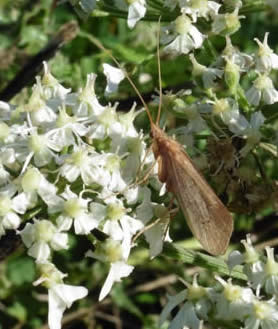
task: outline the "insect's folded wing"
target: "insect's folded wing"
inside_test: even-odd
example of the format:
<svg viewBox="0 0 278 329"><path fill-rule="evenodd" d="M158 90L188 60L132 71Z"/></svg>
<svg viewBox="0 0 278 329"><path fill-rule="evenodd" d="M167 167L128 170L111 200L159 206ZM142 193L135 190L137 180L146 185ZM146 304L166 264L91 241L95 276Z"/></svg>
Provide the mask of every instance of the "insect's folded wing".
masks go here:
<svg viewBox="0 0 278 329"><path fill-rule="evenodd" d="M170 191L174 193L185 216L188 224L193 234L207 251L214 255L218 255L222 254L226 251L233 229L233 220L231 215L223 204L202 176L195 168L191 161L184 151L179 151L166 158L168 172L172 172L169 176L168 187Z"/></svg>

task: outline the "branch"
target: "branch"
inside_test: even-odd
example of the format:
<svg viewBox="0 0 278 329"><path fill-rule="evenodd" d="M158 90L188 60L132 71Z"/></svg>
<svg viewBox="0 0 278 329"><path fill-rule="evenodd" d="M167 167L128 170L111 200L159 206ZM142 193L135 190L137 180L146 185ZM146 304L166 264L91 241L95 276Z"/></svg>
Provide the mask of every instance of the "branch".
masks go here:
<svg viewBox="0 0 278 329"><path fill-rule="evenodd" d="M35 76L39 73L42 68L43 62L49 60L54 57L56 53L64 44L69 42L75 38L78 32L78 26L76 21L72 21L63 25L57 33L48 43L41 51L31 58L27 63L18 73L10 83L6 86L4 90L0 92L0 99L7 102L10 100L25 87L30 84L34 82Z"/></svg>

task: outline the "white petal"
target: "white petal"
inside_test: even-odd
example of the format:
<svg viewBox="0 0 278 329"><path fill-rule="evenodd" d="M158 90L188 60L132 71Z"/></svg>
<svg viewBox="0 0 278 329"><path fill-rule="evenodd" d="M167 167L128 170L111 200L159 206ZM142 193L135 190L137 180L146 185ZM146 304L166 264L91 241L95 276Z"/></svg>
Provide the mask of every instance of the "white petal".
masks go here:
<svg viewBox="0 0 278 329"><path fill-rule="evenodd" d="M58 284L54 286L50 289L50 290L54 292L66 306L67 308L71 307L72 303L77 300L80 299L84 298L88 294L88 290L84 287L80 286L76 286L63 284Z"/></svg>
<svg viewBox="0 0 278 329"><path fill-rule="evenodd" d="M230 272L231 271L234 267L243 263L244 259L243 255L239 252L239 251L235 250L231 252L228 257L227 264Z"/></svg>
<svg viewBox="0 0 278 329"><path fill-rule="evenodd" d="M80 174L80 169L76 167L77 166L70 164L66 163L62 166L61 171L61 173L68 181L72 183L73 182L77 179Z"/></svg>
<svg viewBox="0 0 278 329"><path fill-rule="evenodd" d="M265 118L261 112L262 111L258 111L258 112L253 113L250 120L250 126L254 129L258 130L263 124L265 120Z"/></svg>
<svg viewBox="0 0 278 329"><path fill-rule="evenodd" d="M266 104L271 105L269 104L274 104L274 103L278 102L278 91L273 88L268 88L270 89L265 89L263 92L263 99L265 103Z"/></svg>
<svg viewBox="0 0 278 329"><path fill-rule="evenodd" d="M153 258L160 254L163 248L163 244L165 236L165 230L166 230L169 223L168 221L161 221L151 228L147 230L144 234L146 238L146 240L149 244L150 248L149 254L150 252L150 257Z"/></svg>
<svg viewBox="0 0 278 329"><path fill-rule="evenodd" d="M248 101L251 105L255 105L255 106L259 105L259 104L261 97L262 92L257 89L253 87L251 87L246 93L246 97Z"/></svg>
<svg viewBox="0 0 278 329"><path fill-rule="evenodd" d="M187 35L179 35L169 44L163 49L167 52L172 52L178 54L185 54L189 53L193 48L194 50L195 45L192 39Z"/></svg>
<svg viewBox="0 0 278 329"><path fill-rule="evenodd" d="M128 26L129 28L133 28L140 19L144 17L146 12L145 1L143 0L136 0L129 6L128 17Z"/></svg>
<svg viewBox="0 0 278 329"><path fill-rule="evenodd" d="M182 329L186 326L192 329L199 329L200 327L200 321L196 315L196 312L194 306L191 302L186 302L183 306L179 311L172 321L169 327L169 329Z"/></svg>
<svg viewBox="0 0 278 329"><path fill-rule="evenodd" d="M106 206L103 205L99 203L93 202L90 205L90 210L95 219L97 219L99 221L103 220L105 218L106 214Z"/></svg>
<svg viewBox="0 0 278 329"><path fill-rule="evenodd" d="M49 329L61 329L61 322L63 314L66 308L66 304L57 296L55 292L50 289L48 295L48 308L49 306L48 313L48 323Z"/></svg>
<svg viewBox="0 0 278 329"><path fill-rule="evenodd" d="M145 226L143 224L140 220L137 220L129 216L125 215L120 221L122 228L124 232L124 235L129 236L133 235Z"/></svg>
<svg viewBox="0 0 278 329"><path fill-rule="evenodd" d="M35 242L32 246L28 251L28 255L32 256L33 257L39 262L43 262L47 260L49 258L50 254L50 248L47 243L43 242L39 241L41 242Z"/></svg>
<svg viewBox="0 0 278 329"><path fill-rule="evenodd" d="M99 300L100 301L104 299L110 291L112 287L114 282L120 282L122 277L126 277L132 272L134 267L126 264L127 263L121 262L115 262L117 263L112 263L111 266L109 273L103 286L100 293Z"/></svg>
<svg viewBox="0 0 278 329"><path fill-rule="evenodd" d="M4 218L3 217L2 224L5 228L6 229L17 229L19 226L21 222L20 218L17 214L13 212L9 212L9 214L8 212Z"/></svg>
<svg viewBox="0 0 278 329"><path fill-rule="evenodd" d="M117 221L115 221L107 220L104 225L103 230L103 232L109 235L112 239L117 240L122 240L124 237L123 231L121 227Z"/></svg>
<svg viewBox="0 0 278 329"><path fill-rule="evenodd" d="M67 231L71 228L73 220L72 218L68 216L60 215L57 219L56 221L58 230L61 232L62 231Z"/></svg>
<svg viewBox="0 0 278 329"><path fill-rule="evenodd" d="M169 299L167 303L163 309L162 313L161 313L159 322L159 326L160 328L165 321L170 314L173 309L178 305L184 301L187 295L187 291L185 289L178 294L174 296L168 296L168 300Z"/></svg>
<svg viewBox="0 0 278 329"><path fill-rule="evenodd" d="M33 194L27 193L21 193L14 197L12 201L13 203L13 209L17 212L21 214L24 214L28 208L32 206L34 201Z"/></svg>
<svg viewBox="0 0 278 329"><path fill-rule="evenodd" d="M120 69L114 67L108 64L103 64L104 73L107 79L107 85L105 90L105 94L107 94L112 93L117 91L119 83L125 78L125 76L124 72Z"/></svg>
<svg viewBox="0 0 278 329"><path fill-rule="evenodd" d="M65 146L74 145L75 141L72 133L70 129L62 128L58 128L60 129L54 129L50 131L47 135L47 143L48 147L49 147L57 152L60 152Z"/></svg>
<svg viewBox="0 0 278 329"><path fill-rule="evenodd" d="M65 233L55 233L51 241L51 247L56 250L68 249L68 235Z"/></svg>
<svg viewBox="0 0 278 329"><path fill-rule="evenodd" d="M27 223L24 228L24 229L19 232L19 233L21 237L23 242L28 249L33 243L35 239L35 235L34 226L33 224Z"/></svg>
<svg viewBox="0 0 278 329"><path fill-rule="evenodd" d="M272 67L274 69L278 69L278 55L275 54L271 54L270 57L271 57Z"/></svg>
<svg viewBox="0 0 278 329"><path fill-rule="evenodd" d="M191 25L190 32L191 37L193 38L194 44L194 48L199 48L202 46L204 39L205 41L205 36L201 33L199 31L194 25Z"/></svg>
<svg viewBox="0 0 278 329"><path fill-rule="evenodd" d="M86 214L84 214L74 219L74 223L75 233L78 234L89 234L91 230L92 230L98 226L99 222L94 218L93 217Z"/></svg>

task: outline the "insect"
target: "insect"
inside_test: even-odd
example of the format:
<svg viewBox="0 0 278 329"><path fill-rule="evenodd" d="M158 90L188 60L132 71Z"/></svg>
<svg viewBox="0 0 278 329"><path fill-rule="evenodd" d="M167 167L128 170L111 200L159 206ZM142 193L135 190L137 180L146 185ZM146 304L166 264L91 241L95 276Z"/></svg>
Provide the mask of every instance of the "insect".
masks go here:
<svg viewBox="0 0 278 329"><path fill-rule="evenodd" d="M162 93L161 80L161 73L159 57L159 46L157 49L160 96L160 101L156 123L152 119L149 108L135 85L126 72L126 77L135 90L143 105L149 118L151 126L151 136L153 140L152 149L155 157L158 163L158 175L161 182L166 184L167 190L173 193L181 208L189 227L194 235L206 251L213 255L219 255L224 254L228 246L233 229L233 218L227 209L206 181L202 174L197 170L181 144L169 136L159 127L159 123L161 108ZM121 66L115 58L98 42L97 46L106 51L116 64L121 68Z"/></svg>
<svg viewBox="0 0 278 329"><path fill-rule="evenodd" d="M214 255L219 255L225 252L229 243L233 228L233 220L231 215L227 209L211 188L203 177L195 167L183 148L181 144L165 134L156 124L151 123L151 133L153 137L153 143L152 148L159 167L158 171L158 175L161 182L166 183L167 190L173 193L177 200L187 221L187 223L193 234L199 241L205 250Z"/></svg>

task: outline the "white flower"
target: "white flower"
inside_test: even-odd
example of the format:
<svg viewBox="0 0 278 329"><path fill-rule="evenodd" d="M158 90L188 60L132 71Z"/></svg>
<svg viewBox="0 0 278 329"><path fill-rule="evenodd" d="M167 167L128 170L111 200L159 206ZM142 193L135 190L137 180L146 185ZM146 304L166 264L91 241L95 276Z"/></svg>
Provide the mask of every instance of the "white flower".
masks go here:
<svg viewBox="0 0 278 329"><path fill-rule="evenodd" d="M129 276L132 271L133 271L134 267L127 264L123 261L117 261L119 262L112 263L107 277L101 290L99 297L99 301L103 300L108 294L113 286L114 282L120 282L122 278Z"/></svg>
<svg viewBox="0 0 278 329"><path fill-rule="evenodd" d="M240 114L236 117L232 118L229 123L229 127L230 131L231 131L239 136L243 136L246 140L246 144L240 151L241 156L245 156L254 146L260 142L261 136L260 129L263 124L265 119L260 110L251 115L250 122L248 122L244 116Z"/></svg>
<svg viewBox="0 0 278 329"><path fill-rule="evenodd" d="M107 79L107 83L105 91L105 95L116 92L118 90L118 86L121 81L125 78L125 74L124 73L121 69L117 68L114 67L108 64L103 64L103 67L104 73Z"/></svg>
<svg viewBox="0 0 278 329"><path fill-rule="evenodd" d="M131 240L133 235L138 231L143 228L143 223L140 221L128 215L127 216L128 209L125 208L121 200L114 198L114 200L110 200L107 202L106 215L106 220L103 227L103 231L115 240L122 241L124 247L123 254L126 259L131 247Z"/></svg>
<svg viewBox="0 0 278 329"><path fill-rule="evenodd" d="M119 113L118 118L120 125L120 132L122 139L129 137L134 137L134 138L138 136L138 133L135 127L134 126L134 121L137 116L142 112L140 111L136 111L136 104L134 104L131 109L131 110L125 113Z"/></svg>
<svg viewBox="0 0 278 329"><path fill-rule="evenodd" d="M192 72L193 76L196 80L199 76L202 78L202 82L205 89L207 89L212 88L216 86L215 80L218 78L221 78L223 74L223 70L222 70L215 68L210 68L203 65L199 64L194 56L194 54L190 54L189 57L191 61L193 66L193 70Z"/></svg>
<svg viewBox="0 0 278 329"><path fill-rule="evenodd" d="M87 121L87 124L90 124L89 130L87 134L88 138L93 139L103 139L108 136L112 138L116 134L120 134L121 130L121 125L118 118L118 113L116 112L116 108L118 104L115 104L113 107L109 106L105 107L102 112L98 115L97 116L93 116L90 120Z"/></svg>
<svg viewBox="0 0 278 329"><path fill-rule="evenodd" d="M247 71L253 66L254 62L253 57L245 53L241 53L237 48L233 46L231 40L229 36L226 36L226 44L225 48L222 53L222 57L227 61L227 59L239 67L241 72L245 72Z"/></svg>
<svg viewBox="0 0 278 329"><path fill-rule="evenodd" d="M216 303L217 314L217 318L224 320L235 320L233 319L243 320L250 311L251 304L255 296L250 288L244 288L237 285L233 285L230 278L227 283L220 277L216 276L216 279L220 282L223 287L223 292L217 296Z"/></svg>
<svg viewBox="0 0 278 329"><path fill-rule="evenodd" d="M181 108L186 117L187 117L188 123L185 127L181 127L175 130L177 135L180 133L184 135L188 138L189 135L193 133L198 133L208 128L205 120L202 118L201 113L202 108L197 104L194 103L190 105L184 104L185 106ZM176 105L175 108L176 110Z"/></svg>
<svg viewBox="0 0 278 329"><path fill-rule="evenodd" d="M245 147L239 152L244 155L251 150L254 146L254 145L258 144L261 138L261 136L260 129L263 124L265 120L264 116L262 115L261 111L257 111L251 115L250 122L245 129L243 134L244 136L247 140Z"/></svg>
<svg viewBox="0 0 278 329"><path fill-rule="evenodd" d="M0 101L0 119L5 121L9 121L11 118L13 112L14 114L15 106L3 101Z"/></svg>
<svg viewBox="0 0 278 329"><path fill-rule="evenodd" d="M234 266L244 263L244 272L247 276L249 281L252 285L252 286L256 288L260 285L264 278L264 273L263 269L264 267L263 263L260 259L260 255L255 249L252 244L250 235L247 235L246 240L242 240L241 242L244 246L246 252L243 254L237 251L234 251L229 255L228 264L230 271L232 270Z"/></svg>
<svg viewBox="0 0 278 329"><path fill-rule="evenodd" d="M57 150L55 145L51 141L47 133L38 133L37 127L31 128L28 129L28 134L26 134L26 129L24 125L22 125L18 137L13 141L9 141L11 144L16 157L16 160L23 164L23 168L29 165L32 159L36 167L42 167L49 164L52 160L57 158L55 152ZM6 152L11 147L7 143L7 147ZM16 128L12 126L11 129Z"/></svg>
<svg viewBox="0 0 278 329"><path fill-rule="evenodd" d="M102 158L100 154L96 153L93 149L85 145L79 146L75 145L73 149L73 153L67 155L60 160L64 162L63 163L60 168L61 175L65 177L69 182L73 182L80 176L85 184L89 185L93 183L98 183L102 184L100 179L102 174L101 169L104 163Z"/></svg>
<svg viewBox="0 0 278 329"><path fill-rule="evenodd" d="M57 190L56 186L47 181L47 179L41 173L37 168L28 168L24 174L21 178L21 187L23 191L21 198L24 198L28 208L34 207L37 201L37 195L39 195L42 199L48 206L50 208L56 204L58 199L59 199L56 194Z"/></svg>
<svg viewBox="0 0 278 329"><path fill-rule="evenodd" d="M122 177L126 183L133 182L138 174L138 170L144 161L145 168L150 162L150 157L147 157L147 149L143 134L141 132L140 135L136 137L129 137L121 139L122 143L119 151L120 152L127 155L122 159L121 163L122 173ZM126 192L123 193L127 196ZM115 144L114 148L117 146ZM148 152L151 153L153 152Z"/></svg>
<svg viewBox="0 0 278 329"><path fill-rule="evenodd" d="M99 222L98 218L96 218L93 214L88 211L88 204L90 200L83 199L82 197L77 195L71 191L69 186L67 186L65 191L60 195L66 200L63 202L62 209L63 207L62 213L57 219L57 223L59 228L65 230L69 230L73 221L75 232L77 234L89 234L92 230L98 226Z"/></svg>
<svg viewBox="0 0 278 329"><path fill-rule="evenodd" d="M180 9L181 8L182 8L184 12L192 17L194 21L196 21L198 17L203 17L207 19L209 19L209 17L213 17L218 14L219 9L222 6L214 1L202 0L179 0Z"/></svg>
<svg viewBox="0 0 278 329"><path fill-rule="evenodd" d="M86 118L91 116L93 117L100 114L106 108L99 104L97 97L95 93L95 83L97 75L93 73L87 75L87 79L85 87L77 93L68 94L65 100L65 104L70 106L74 115L79 118Z"/></svg>
<svg viewBox="0 0 278 329"><path fill-rule="evenodd" d="M248 101L251 105L258 106L261 102L264 104L272 104L278 102L278 91L274 88L272 80L265 74L261 74L263 75L259 75L257 79L253 81L253 85L246 93L246 97Z"/></svg>
<svg viewBox="0 0 278 329"><path fill-rule="evenodd" d="M44 91L40 80L38 76L37 79L37 83L33 86L32 91L32 95L31 95L27 104L22 106L22 112L25 111L30 118L32 123L32 125L39 126L51 123L55 121L56 119L56 115L55 110L54 110L49 106L48 105L46 100L44 96Z"/></svg>
<svg viewBox="0 0 278 329"><path fill-rule="evenodd" d="M128 12L128 16L127 23L129 28L133 28L139 20L140 20L145 16L146 12L146 1L144 0L133 0L129 6Z"/></svg>
<svg viewBox="0 0 278 329"><path fill-rule="evenodd" d="M52 263L45 262L38 263L38 267L41 274L40 278L32 284L36 285L41 284L48 289L48 324L50 329L61 329L61 323L63 314L66 308L70 308L73 302L77 301L76 300L84 298L88 294L88 290L81 286L76 286L68 285L63 283L63 278L67 275L59 271Z"/></svg>
<svg viewBox="0 0 278 329"><path fill-rule="evenodd" d="M228 125L230 129L231 124L232 126L237 125L239 120L240 114L237 102L234 99L230 98L223 98L219 99L215 99L214 101L207 101L208 104L212 104L211 110L214 115L219 115L224 123Z"/></svg>
<svg viewBox="0 0 278 329"><path fill-rule="evenodd" d="M33 153L34 163L37 167L41 167L46 165L50 163L56 156L52 150L50 149L53 145L52 143L48 143L48 140L47 135L41 134L36 133L38 132L33 132L29 138L28 141L28 146L29 152L31 152L27 158L27 159L31 157L31 153L32 155Z"/></svg>
<svg viewBox="0 0 278 329"><path fill-rule="evenodd" d="M51 248L55 250L68 249L68 237L66 233L62 233L53 223L47 220L34 220L34 224L27 223L23 230L19 232L21 236L24 243L28 249L28 255L32 256L39 262L43 262L49 259L51 255Z"/></svg>
<svg viewBox="0 0 278 329"><path fill-rule="evenodd" d="M128 0L130 1L122 0L114 0L115 3L117 8L119 8L124 11L128 10L127 24L129 28L133 28L139 20L140 20L145 16L147 8L146 7L146 0Z"/></svg>
<svg viewBox="0 0 278 329"><path fill-rule="evenodd" d="M192 24L192 20L184 14L182 14L176 18L175 22L171 24L168 28L163 29L163 33L161 39L162 44L166 44L166 47L163 49L167 52L172 52L178 54L186 54L193 50L201 47L205 38L205 36Z"/></svg>
<svg viewBox="0 0 278 329"><path fill-rule="evenodd" d="M265 278L265 282L264 284L266 292L271 295L278 295L278 264L275 260L274 255L274 249L269 247L266 247L267 259L264 268Z"/></svg>
<svg viewBox="0 0 278 329"><path fill-rule="evenodd" d="M239 9L237 6L234 11L235 12L222 14L215 15L214 20L212 26L212 32L216 34L219 34L225 36L230 35L236 32L240 27L240 19L245 17L244 16L240 16L238 15Z"/></svg>
<svg viewBox="0 0 278 329"><path fill-rule="evenodd" d="M62 101L65 97L70 91L70 89L67 89L61 85L55 77L51 74L47 64L46 62L43 62L44 70L44 74L41 81L43 89L43 92L45 99L56 98Z"/></svg>
<svg viewBox="0 0 278 329"><path fill-rule="evenodd" d="M184 290L174 296L170 296L170 295L167 296L168 300L167 304L166 304L161 313L159 322L159 326L160 328L165 321L170 314L173 309L180 304L186 300L187 296L187 290Z"/></svg>
<svg viewBox="0 0 278 329"><path fill-rule="evenodd" d="M260 262L259 265L261 265L254 268L254 267L250 269L249 276L253 287L257 288L258 287L264 287L267 294L274 295L278 296L278 264L275 260L274 255L274 249L266 246L265 251L266 249L267 258L265 262ZM251 270L252 271L252 275L250 275Z"/></svg>
<svg viewBox="0 0 278 329"><path fill-rule="evenodd" d="M110 291L115 281L116 282L120 282L123 277L127 277L132 271L134 267L127 264L127 259L129 255L130 248L126 249L126 246L117 241L111 239L107 239L99 245L96 248L94 252L90 251L86 252L86 256L95 258L101 261L108 262L111 264L109 273L103 286L100 293L99 300L104 299Z"/></svg>
<svg viewBox="0 0 278 329"><path fill-rule="evenodd" d="M174 103L173 110L177 113L179 113L184 116L185 115L189 123L185 126L175 129L175 134L180 143L188 145L189 138L192 133L197 133L206 129L208 129L206 122L201 115L202 111L208 112L206 111L210 109L203 106L199 106L199 104L193 103L189 105L180 99L177 99Z"/></svg>
<svg viewBox="0 0 278 329"><path fill-rule="evenodd" d="M10 175L9 173L5 168L1 162L1 156L0 159L0 186L7 184L10 180Z"/></svg>
<svg viewBox="0 0 278 329"><path fill-rule="evenodd" d="M230 273L234 267L243 263L244 261L244 257L241 252L237 251L239 250L235 250L231 252L228 257L227 263Z"/></svg>
<svg viewBox="0 0 278 329"><path fill-rule="evenodd" d="M21 222L21 220L18 214L17 215L18 209L18 208L16 204L16 200L13 200L12 195L8 195L2 192L1 191L0 198L0 237L4 235L6 230L14 229L18 228Z"/></svg>
<svg viewBox="0 0 278 329"><path fill-rule="evenodd" d="M88 292L87 288L81 286L77 286L62 284L57 284L52 286L49 290L48 295L48 303L49 307L48 316L48 324L50 329L61 329L61 323L63 314L66 308L70 308L75 301L83 298L87 296Z"/></svg>
<svg viewBox="0 0 278 329"><path fill-rule="evenodd" d="M161 213L160 217L158 217L159 221L153 226L147 229L144 233L145 238L147 242L149 245L149 251L150 257L151 259L155 257L161 253L163 249L163 245L164 241L172 242L172 241L169 235L169 227L170 215L167 208L161 205L157 205L155 209L154 210L156 217L157 213Z"/></svg>
<svg viewBox="0 0 278 329"><path fill-rule="evenodd" d="M76 140L80 137L85 136L88 131L88 127L86 127L84 123L79 122L85 119L74 116L69 116L66 111L65 104L59 109L59 113L55 122L55 128L51 129L46 133L47 141L48 146L53 150L60 152L64 147L76 144Z"/></svg>
<svg viewBox="0 0 278 329"><path fill-rule="evenodd" d="M101 180L103 181L98 181L98 183L104 186L113 192L120 192L124 190L127 186L127 184L123 179L121 174L122 172L122 158L118 155L115 153L105 153L100 156L103 162L103 165L101 175L103 179Z"/></svg>
<svg viewBox="0 0 278 329"><path fill-rule="evenodd" d="M244 325L243 329L276 329L278 325L278 308L276 303L273 299L268 301L261 301L257 299L253 301L253 302L251 311L244 323Z"/></svg>
<svg viewBox="0 0 278 329"><path fill-rule="evenodd" d="M151 201L151 193L149 189L145 188L141 192L144 196L143 202L136 208L136 214L137 218L141 220L145 225L150 222L150 221L154 216L156 221L158 220L156 224L146 230L144 233L147 242L148 242L150 250L149 251L151 259L160 254L163 248L164 241L172 241L168 234L169 223L170 219L170 215L168 210L165 206L152 202Z"/></svg>
<svg viewBox="0 0 278 329"><path fill-rule="evenodd" d="M261 72L267 72L271 70L272 69L278 69L278 55L274 54L272 49L268 46L268 37L269 33L265 33L263 44L258 38L253 39L258 43L259 49L255 58L256 69Z"/></svg>
<svg viewBox="0 0 278 329"><path fill-rule="evenodd" d="M200 318L203 319L207 319L207 315L211 307L210 302L208 298L207 289L198 285L197 280L196 274L193 278L193 284L186 284L188 288L177 295L172 297L168 296L169 300L162 312L160 318L160 327L166 319L172 310L179 304L187 300L174 317L170 324L169 329L182 329L184 328L199 329L202 327Z"/></svg>

